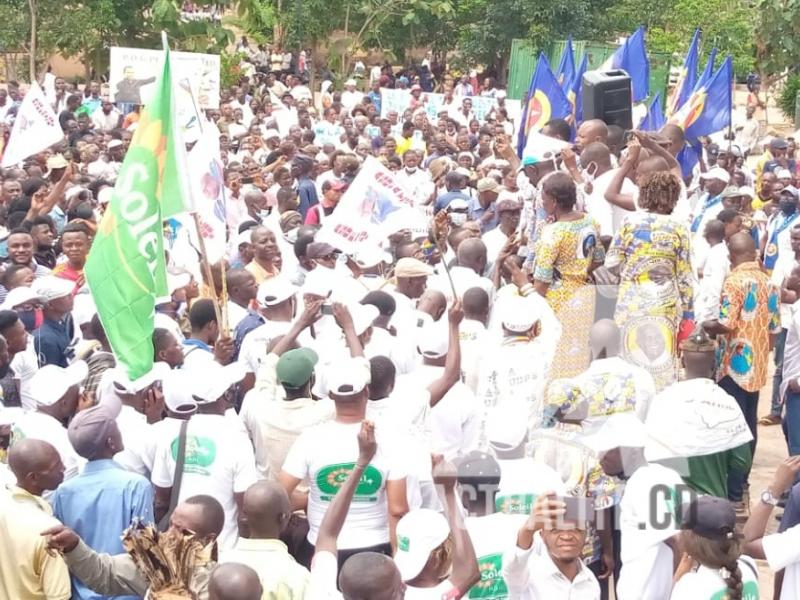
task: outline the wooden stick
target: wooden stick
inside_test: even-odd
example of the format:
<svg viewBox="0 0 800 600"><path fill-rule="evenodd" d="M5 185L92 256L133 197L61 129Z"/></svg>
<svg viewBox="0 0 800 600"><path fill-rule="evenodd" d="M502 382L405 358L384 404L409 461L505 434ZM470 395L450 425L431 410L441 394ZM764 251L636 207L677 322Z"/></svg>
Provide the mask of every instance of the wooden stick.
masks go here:
<svg viewBox="0 0 800 600"><path fill-rule="evenodd" d="M192 213L197 232L201 256L201 260L204 266L204 273L207 284L210 288L211 298L214 304L215 312L218 324L223 325L222 316L220 306L215 287L210 262L209 262L204 239L202 235L200 223L197 213Z"/></svg>

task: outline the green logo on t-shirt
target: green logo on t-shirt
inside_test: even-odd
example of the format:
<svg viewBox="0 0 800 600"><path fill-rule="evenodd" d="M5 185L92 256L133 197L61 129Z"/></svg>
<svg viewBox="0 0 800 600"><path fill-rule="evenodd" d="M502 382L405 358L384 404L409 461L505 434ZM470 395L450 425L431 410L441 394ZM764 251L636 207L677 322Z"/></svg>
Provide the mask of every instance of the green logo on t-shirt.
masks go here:
<svg viewBox="0 0 800 600"><path fill-rule="evenodd" d="M184 472L208 475L210 472L208 468L214 463L216 456L216 444L212 439L191 435L187 435L186 442L184 468ZM171 453L173 458L177 463L179 443L179 438L175 438L171 445Z"/></svg>
<svg viewBox="0 0 800 600"><path fill-rule="evenodd" d="M496 499L496 512L500 512L506 514L512 514L517 515L522 514L527 515L531 513L533 505L537 496L534 494L516 494L512 495L498 495Z"/></svg>
<svg viewBox="0 0 800 600"><path fill-rule="evenodd" d="M484 556L478 558L478 562L481 578L469 591L468 597L472 599L493 600L505 600L508 596L508 589L506 583L502 577L502 552Z"/></svg>
<svg viewBox="0 0 800 600"><path fill-rule="evenodd" d="M757 582L753 581L748 581L743 584L742 595L742 600L758 600L759 596L759 591ZM721 590L713 595L710 600L728 600L729 597L727 587L726 589Z"/></svg>
<svg viewBox="0 0 800 600"><path fill-rule="evenodd" d="M404 536L397 536L398 546L398 550L406 552L409 551L410 541L408 537Z"/></svg>
<svg viewBox="0 0 800 600"><path fill-rule="evenodd" d="M330 501L348 477L350 473L355 467L355 463L350 462L325 466L317 472L316 482L321 494L321 500ZM381 472L371 465L367 465L354 494L353 502L375 502L383 481Z"/></svg>

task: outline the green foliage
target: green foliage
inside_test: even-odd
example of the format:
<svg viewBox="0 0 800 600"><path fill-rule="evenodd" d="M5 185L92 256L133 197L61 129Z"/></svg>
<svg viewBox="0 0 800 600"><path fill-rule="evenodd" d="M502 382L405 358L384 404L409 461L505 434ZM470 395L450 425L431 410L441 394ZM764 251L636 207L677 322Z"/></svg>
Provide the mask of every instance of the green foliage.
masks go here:
<svg viewBox="0 0 800 600"><path fill-rule="evenodd" d="M220 55L220 82L221 88L228 88L239 83L242 71L240 67L241 53L223 51Z"/></svg>
<svg viewBox="0 0 800 600"><path fill-rule="evenodd" d="M780 95L777 100L780 108L783 113L790 121L794 120L795 115L796 99L799 92L800 94L800 75L795 74L787 78Z"/></svg>
<svg viewBox="0 0 800 600"><path fill-rule="evenodd" d="M755 30L755 46L756 64L760 71L769 78L780 76L787 70L796 71L800 57L800 4L800 0L753 0L753 11L757 14Z"/></svg>

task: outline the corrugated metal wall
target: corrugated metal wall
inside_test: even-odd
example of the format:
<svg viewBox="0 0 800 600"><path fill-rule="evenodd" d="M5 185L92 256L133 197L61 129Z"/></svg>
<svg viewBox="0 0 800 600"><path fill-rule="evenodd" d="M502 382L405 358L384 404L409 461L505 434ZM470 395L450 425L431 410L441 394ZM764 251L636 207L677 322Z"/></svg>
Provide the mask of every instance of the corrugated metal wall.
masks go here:
<svg viewBox="0 0 800 600"><path fill-rule="evenodd" d="M533 47L525 40L517 39L512 41L508 86L508 98L523 99L528 89L538 57L539 50ZM590 70L599 68L613 53L616 49L616 45L580 40L573 40L573 47L575 55L576 68L582 58L584 52L588 53L588 66ZM662 102L666 100L671 60L671 56L665 53L649 52L651 68L650 85L651 95L661 91ZM561 55L566 44L566 40L558 40L550 43L545 51L553 69L557 68Z"/></svg>

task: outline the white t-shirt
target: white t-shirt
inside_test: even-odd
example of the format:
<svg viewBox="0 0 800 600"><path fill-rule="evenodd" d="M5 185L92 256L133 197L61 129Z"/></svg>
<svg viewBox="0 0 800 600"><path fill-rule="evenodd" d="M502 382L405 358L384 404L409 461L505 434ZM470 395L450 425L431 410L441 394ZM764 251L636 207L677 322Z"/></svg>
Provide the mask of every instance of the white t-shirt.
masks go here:
<svg viewBox="0 0 800 600"><path fill-rule="evenodd" d="M197 414L191 417L187 430L185 463L179 502L198 494L210 495L219 501L225 513L225 521L219 540L221 547L227 549L234 545L238 536L237 529L238 510L234 494L242 493L257 480L253 450L247 435L223 415ZM171 488L174 480L179 439L178 434L159 441L151 479L154 485L164 488Z"/></svg>
<svg viewBox="0 0 800 600"><path fill-rule="evenodd" d="M563 493L565 486L558 473L550 466L540 463L529 457L524 457L519 459L497 460L501 470L501 477L495 501L498 513L521 516L525 518L529 515L538 496L537 491Z"/></svg>
<svg viewBox="0 0 800 600"><path fill-rule="evenodd" d="M12 360L10 365L16 379L19 379L20 391L20 398L21 404L24 409L32 411L36 409L36 401L30 393L30 383L33 376L39 369L38 360L33 344L33 336L29 335L26 350L15 355Z"/></svg>
<svg viewBox="0 0 800 600"><path fill-rule="evenodd" d="M358 446L357 435L361 427L360 423L347 424L334 421L328 421L306 430L298 437L288 454L282 469L294 478L309 480L309 492L307 512L309 527L308 540L313 546L316 542L319 527L332 499L352 470L358 457ZM390 433L378 427L375 432L378 442L377 452L365 470L355 493L337 543L340 549L349 549L373 546L389 542L389 528L386 482L406 478L405 463L402 458L402 448L395 444Z"/></svg>
<svg viewBox="0 0 800 600"><path fill-rule="evenodd" d="M791 272L797 263L793 252L780 254L771 275L771 283L780 289L785 279L791 275ZM781 302L780 307L781 328L787 329L791 326L792 318L791 304Z"/></svg>
<svg viewBox="0 0 800 600"><path fill-rule="evenodd" d="M620 575L616 590L617 600L666 600L670 598L673 576L673 552L667 544L661 542L644 550L637 556L631 557L622 564Z"/></svg>
<svg viewBox="0 0 800 600"><path fill-rule="evenodd" d="M528 517L521 515L511 515L496 513L481 517L469 517L465 519L465 525L474 547L481 576L480 581L471 588L466 597L475 599L502 600L509 598L508 586L502 575L503 554L515 545L517 533Z"/></svg>
<svg viewBox="0 0 800 600"><path fill-rule="evenodd" d="M149 478L153 467L152 461L146 458L153 455L153 450L148 448L156 438L149 427L146 416L127 405L123 405L116 419L117 425L122 436L124 449L113 457L120 464L128 470Z"/></svg>
<svg viewBox="0 0 800 600"><path fill-rule="evenodd" d="M730 260L727 246L725 242L721 242L709 248L702 271L703 276L699 283L697 296L695 302L695 315L697 323L719 318L720 298L725 277L730 273Z"/></svg>
<svg viewBox="0 0 800 600"><path fill-rule="evenodd" d="M12 445L23 439L33 439L45 441L51 444L57 451L65 468L64 475L65 480L72 478L81 472L87 461L76 453L69 440L67 431L58 420L51 416L37 411L24 413L12 424Z"/></svg>
<svg viewBox="0 0 800 600"><path fill-rule="evenodd" d="M791 599L800 597L800 525L796 525L783 532L765 536L762 541L765 557L770 568L774 571L784 569L784 574L781 597Z"/></svg>
<svg viewBox="0 0 800 600"><path fill-rule="evenodd" d="M670 600L718 600L726 597L727 587L718 570L703 566L700 566L696 571L685 574L674 586ZM748 556L739 557L738 563L742 578L742 600L758 600L759 596L758 573L754 560Z"/></svg>
<svg viewBox="0 0 800 600"><path fill-rule="evenodd" d="M286 321L267 321L247 333L242 342L238 357L238 361L244 366L249 373L256 373L260 364L263 362L267 355L267 347L271 340L281 335L285 335L291 327L293 323Z"/></svg>
<svg viewBox="0 0 800 600"><path fill-rule="evenodd" d="M446 594L455 589L455 587L449 579L447 579L434 587L422 588L414 587L407 585L404 597L405 600L440 600L447 597Z"/></svg>
<svg viewBox="0 0 800 600"><path fill-rule="evenodd" d="M613 169L597 177L592 183L592 192L584 195L584 203L587 214L596 220L600 228L600 235L612 237L619 228L624 218L632 212L610 203L605 198L605 194L617 170ZM633 195L636 185L625 177L621 189L621 193L627 195Z"/></svg>
<svg viewBox="0 0 800 600"><path fill-rule="evenodd" d="M491 306L495 296L495 290L493 282L488 278L480 276L473 270L467 267L455 266L449 269L453 284L452 287L446 274L428 278L428 288L437 290L443 293L449 304L453 299L453 286L459 298L463 297L464 293L468 290L474 287L480 288L487 292Z"/></svg>
<svg viewBox="0 0 800 600"><path fill-rule="evenodd" d="M488 353L486 345L489 338L486 326L478 320L464 318L459 327L459 334L461 353L461 368L465 383L476 393L477 389L481 357Z"/></svg>

